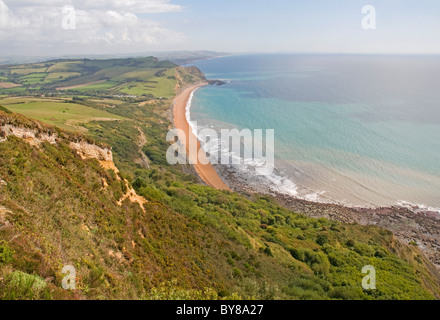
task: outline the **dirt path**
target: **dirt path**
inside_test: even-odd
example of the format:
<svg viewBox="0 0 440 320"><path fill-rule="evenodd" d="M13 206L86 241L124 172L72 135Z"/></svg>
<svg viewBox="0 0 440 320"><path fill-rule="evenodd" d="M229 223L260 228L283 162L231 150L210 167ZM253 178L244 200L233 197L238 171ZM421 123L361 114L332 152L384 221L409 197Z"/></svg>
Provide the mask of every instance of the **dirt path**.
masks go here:
<svg viewBox="0 0 440 320"><path fill-rule="evenodd" d="M136 127L139 132L139 137L137 143L139 150L140 158L136 160L136 162L146 168L149 168L149 160L147 156L144 153L142 149L145 145L147 143L147 139L143 131L140 127Z"/></svg>

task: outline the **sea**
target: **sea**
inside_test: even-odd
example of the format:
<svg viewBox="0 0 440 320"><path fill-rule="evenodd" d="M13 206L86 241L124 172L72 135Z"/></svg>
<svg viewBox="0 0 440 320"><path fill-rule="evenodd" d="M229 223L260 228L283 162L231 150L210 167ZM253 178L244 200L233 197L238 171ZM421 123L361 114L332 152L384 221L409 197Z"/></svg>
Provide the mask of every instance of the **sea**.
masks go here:
<svg viewBox="0 0 440 320"><path fill-rule="evenodd" d="M187 114L194 131L209 128L218 132L222 129L274 129L274 141L275 169L270 175L262 176L256 174L257 161L243 161L242 165L230 169L249 185L287 195L313 201L364 207L405 206L414 210L436 211L440 213L440 56L304 54L253 54L229 56L196 62L192 64L201 69L209 79L223 80L225 84L202 87L193 94Z"/></svg>

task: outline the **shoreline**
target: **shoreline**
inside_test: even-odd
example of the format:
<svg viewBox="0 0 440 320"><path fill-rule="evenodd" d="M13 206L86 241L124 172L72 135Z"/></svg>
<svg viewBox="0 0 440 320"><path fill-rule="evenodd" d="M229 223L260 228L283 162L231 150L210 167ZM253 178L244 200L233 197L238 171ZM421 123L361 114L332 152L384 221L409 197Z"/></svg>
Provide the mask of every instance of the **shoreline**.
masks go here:
<svg viewBox="0 0 440 320"><path fill-rule="evenodd" d="M219 165L215 167L223 180L227 181L233 191L243 194L251 198L257 195L267 195L273 197L278 204L290 210L315 218L325 218L349 224L355 223L361 225L375 225L391 231L395 234L396 238L403 243L408 244L412 241L416 242L418 247L425 256L434 266L438 270L440 270L440 226L440 216L437 212L433 212L428 210L415 212L406 207L395 205L374 208L349 206L344 204L318 202L307 200L270 190L263 191L248 183L229 170L227 166Z"/></svg>
<svg viewBox="0 0 440 320"><path fill-rule="evenodd" d="M207 185L219 190L233 191L229 187L218 174L211 163L203 164L199 162L196 155L190 153L190 141L197 144L197 155L201 147L200 143L192 131L192 129L187 119L187 106L194 91L201 87L208 85L208 83L202 83L187 88L177 95L173 103L173 121L175 128L182 130L186 136L186 140L179 136L179 140L183 143L187 153L194 164L194 167L198 175L203 181Z"/></svg>
<svg viewBox="0 0 440 320"><path fill-rule="evenodd" d="M416 242L418 247L435 267L440 270L440 222L440 214L427 210L413 211L407 207L395 205L373 208L353 206L337 203L320 202L307 200L268 189L256 188L229 170L227 166L221 165L214 166L210 163L206 165L197 163L193 166L199 178L206 184L219 190L225 190L237 192L251 197L260 194L272 196L279 204L291 210L316 218L323 217L345 223L356 223L362 225L375 225L392 231L400 241L407 244L412 241ZM189 104L193 94L198 88L208 85L208 82L188 87L176 96L173 105L173 123L176 128L183 130L187 139L178 139L185 142L185 149L189 155L189 140L197 141L197 153L201 148L200 143L194 134L192 128L188 122Z"/></svg>

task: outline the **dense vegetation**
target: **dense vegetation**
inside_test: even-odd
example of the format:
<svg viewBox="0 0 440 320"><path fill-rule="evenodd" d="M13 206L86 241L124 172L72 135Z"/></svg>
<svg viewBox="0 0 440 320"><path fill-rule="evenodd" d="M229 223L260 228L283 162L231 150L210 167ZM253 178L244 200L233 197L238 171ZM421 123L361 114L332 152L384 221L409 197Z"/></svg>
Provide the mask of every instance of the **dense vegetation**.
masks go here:
<svg viewBox="0 0 440 320"><path fill-rule="evenodd" d="M0 298L7 299L81 299L130 298L147 299L402 299L431 299L440 297L438 275L416 247L399 243L391 232L374 226L349 225L325 219L313 219L281 207L271 197L260 195L245 195L224 191L218 191L200 184L189 166L169 166L164 157L169 144L164 139L170 124L169 118L170 100L152 99L144 103L122 99L118 102L98 100L94 93L75 102L96 110L103 110L123 119L119 121L93 121L83 124L90 142L97 141L112 146L115 162L121 173L103 169L96 160L83 160L67 144L79 135L56 129L61 137L56 145L45 143L38 148L12 136L0 144L0 179L8 184L0 184ZM120 207L116 203L127 190L121 178L129 180L138 193L148 199L144 212L140 206L127 200ZM74 265L77 271L77 289L72 291L61 290L62 267L68 264ZM48 130L55 130L1 108L0 118L16 124ZM361 271L364 265L375 266L377 274L377 290L363 290L361 284L364 275ZM191 70L178 81L180 86L202 79L197 71Z"/></svg>

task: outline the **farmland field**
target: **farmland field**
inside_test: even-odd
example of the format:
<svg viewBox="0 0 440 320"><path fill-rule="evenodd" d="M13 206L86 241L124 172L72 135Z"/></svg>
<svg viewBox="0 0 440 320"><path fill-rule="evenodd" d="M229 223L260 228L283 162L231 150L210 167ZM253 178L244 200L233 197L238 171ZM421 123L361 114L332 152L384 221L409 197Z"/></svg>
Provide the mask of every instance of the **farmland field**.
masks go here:
<svg viewBox="0 0 440 320"><path fill-rule="evenodd" d="M103 81L105 82L101 82L87 85L75 88L74 90L79 91L87 91L91 90L96 91L106 90L111 88L114 87L119 84L118 82L110 81Z"/></svg>
<svg viewBox="0 0 440 320"><path fill-rule="evenodd" d="M0 86L0 93L5 94L30 95L39 94L54 94L54 91L66 91L70 94L89 96L94 96L105 91L113 95L126 95L138 97L159 98L168 98L174 95L176 83L176 65L168 61L160 61L152 56L143 58L94 60L85 59L75 60L53 60L42 63L26 64L15 66L6 66L0 70L0 82L9 85Z"/></svg>
<svg viewBox="0 0 440 320"><path fill-rule="evenodd" d="M16 84L8 82L0 82L0 88L12 88L20 86L19 84Z"/></svg>
<svg viewBox="0 0 440 320"><path fill-rule="evenodd" d="M176 72L172 69L163 71L160 76L155 76L151 77L148 81L138 82L139 81L125 83L113 89L124 94L135 95L140 96L150 94L156 97L164 97L168 98L173 96L175 91L175 87L177 82L174 76Z"/></svg>
<svg viewBox="0 0 440 320"><path fill-rule="evenodd" d="M81 73L77 72L52 72L46 76L45 81L54 80L62 80L67 78L81 75Z"/></svg>
<svg viewBox="0 0 440 320"><path fill-rule="evenodd" d="M80 124L96 120L105 120L109 121L124 120L124 118L105 111L73 103L69 103L43 100L20 103L14 103L8 104L8 101L1 100L0 103L12 111L44 122L50 124L55 125L61 128L72 131L85 131L85 128L79 126Z"/></svg>
<svg viewBox="0 0 440 320"><path fill-rule="evenodd" d="M18 68L16 69L11 69L11 74L26 75L28 75L34 73L41 73L46 71L46 68Z"/></svg>

